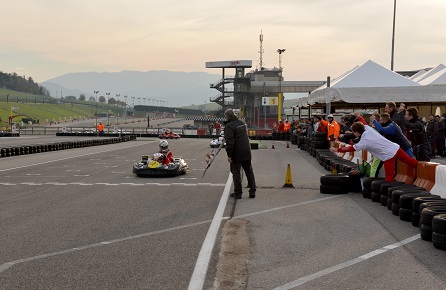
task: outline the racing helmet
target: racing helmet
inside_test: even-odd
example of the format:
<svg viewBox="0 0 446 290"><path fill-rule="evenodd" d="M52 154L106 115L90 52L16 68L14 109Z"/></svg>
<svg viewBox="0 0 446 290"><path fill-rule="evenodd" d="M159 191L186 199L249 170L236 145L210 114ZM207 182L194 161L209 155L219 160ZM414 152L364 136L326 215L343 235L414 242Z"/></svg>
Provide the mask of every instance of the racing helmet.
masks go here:
<svg viewBox="0 0 446 290"><path fill-rule="evenodd" d="M168 146L168 141L166 140L161 140L159 144L160 150L160 151L165 153L169 151Z"/></svg>
<svg viewBox="0 0 446 290"><path fill-rule="evenodd" d="M156 161L161 161L163 154L161 153L155 153L153 156L153 160Z"/></svg>

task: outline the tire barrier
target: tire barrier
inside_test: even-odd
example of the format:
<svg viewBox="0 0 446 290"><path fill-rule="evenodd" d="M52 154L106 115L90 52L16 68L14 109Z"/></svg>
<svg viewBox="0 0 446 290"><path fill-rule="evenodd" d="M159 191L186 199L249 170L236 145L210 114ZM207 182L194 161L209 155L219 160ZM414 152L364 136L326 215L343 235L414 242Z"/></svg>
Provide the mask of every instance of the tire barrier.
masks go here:
<svg viewBox="0 0 446 290"><path fill-rule="evenodd" d="M432 235L432 239L433 245L437 248L442 250L446 250L446 214L441 214L434 216L432 220L432 229L433 231Z"/></svg>
<svg viewBox="0 0 446 290"><path fill-rule="evenodd" d="M391 210L393 215L398 216L401 221L412 222L412 225L419 228L422 239L428 241L432 241L434 247L441 250L446 250L446 165L442 165L432 162L420 162L416 171L399 161L394 182L387 182L382 178L375 178L367 177L362 179L360 192L364 198L370 198ZM297 146L302 150L307 151L310 155L315 156L320 165L328 171L337 170L339 174L326 174L321 176L320 192L326 194L343 194L351 192L352 169L357 169L356 159L360 162L363 160L370 161L371 157L367 152L341 153L335 154L324 148L315 148L318 141L322 142L323 136L318 134L318 137L297 136ZM335 143L335 148L346 144Z"/></svg>
<svg viewBox="0 0 446 290"><path fill-rule="evenodd" d="M0 147L0 157L9 157L21 155L31 154L69 149L86 147L112 144L134 140L136 139L136 135L128 135L115 138L109 138L88 140L74 141L66 141L44 144L40 144L22 145L7 147Z"/></svg>

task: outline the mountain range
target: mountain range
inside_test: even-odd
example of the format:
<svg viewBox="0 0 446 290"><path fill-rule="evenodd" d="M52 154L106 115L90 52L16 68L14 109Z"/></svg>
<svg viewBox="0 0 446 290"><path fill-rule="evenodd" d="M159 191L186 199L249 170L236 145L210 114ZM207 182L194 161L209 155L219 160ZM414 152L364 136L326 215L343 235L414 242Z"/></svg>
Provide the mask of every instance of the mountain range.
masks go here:
<svg viewBox="0 0 446 290"><path fill-rule="evenodd" d="M124 101L124 95L128 96L127 102L136 104L154 104L153 100L160 100L165 101L165 106L184 106L209 102L210 97L214 97L220 93L216 90L210 88L210 84L218 81L222 76L218 74L210 74L202 72L180 72L162 70L145 72L133 71L109 72L82 72L66 74L40 83L40 85L48 89L52 97L71 96L79 97L80 94L85 94L87 101L90 96L95 96L94 91L99 91L98 96L102 96L107 97L106 93L110 93L110 97L115 97L119 94L118 100Z"/></svg>

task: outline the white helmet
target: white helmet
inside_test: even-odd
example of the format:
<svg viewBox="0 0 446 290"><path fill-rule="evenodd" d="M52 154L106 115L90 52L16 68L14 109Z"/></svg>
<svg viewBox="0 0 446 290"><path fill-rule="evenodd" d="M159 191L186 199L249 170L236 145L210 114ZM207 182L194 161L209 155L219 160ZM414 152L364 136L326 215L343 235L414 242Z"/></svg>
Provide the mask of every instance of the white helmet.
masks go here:
<svg viewBox="0 0 446 290"><path fill-rule="evenodd" d="M161 140L159 144L160 150L161 152L165 152L164 153L169 151L168 146L168 141L166 140Z"/></svg>
<svg viewBox="0 0 446 290"><path fill-rule="evenodd" d="M153 160L156 161L160 161L160 160L163 155L162 153L155 153L153 156Z"/></svg>

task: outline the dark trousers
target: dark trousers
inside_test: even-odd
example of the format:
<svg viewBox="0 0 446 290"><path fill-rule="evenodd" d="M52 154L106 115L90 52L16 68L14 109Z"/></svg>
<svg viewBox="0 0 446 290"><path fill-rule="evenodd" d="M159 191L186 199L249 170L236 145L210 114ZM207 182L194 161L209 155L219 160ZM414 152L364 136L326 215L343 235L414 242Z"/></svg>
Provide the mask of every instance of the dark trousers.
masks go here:
<svg viewBox="0 0 446 290"><path fill-rule="evenodd" d="M439 155L442 157L446 156L445 155L444 148L445 150L445 138L443 137L439 137L441 138L436 138L437 153Z"/></svg>
<svg viewBox="0 0 446 290"><path fill-rule="evenodd" d="M243 191L242 186L242 175L241 168L243 168L243 172L244 171L247 178L249 190L250 193L255 193L256 189L256 184L253 170L251 162L251 160L245 160L247 161L238 162L234 162L230 163L230 168L232 175L233 173L234 193L237 195L241 195Z"/></svg>

